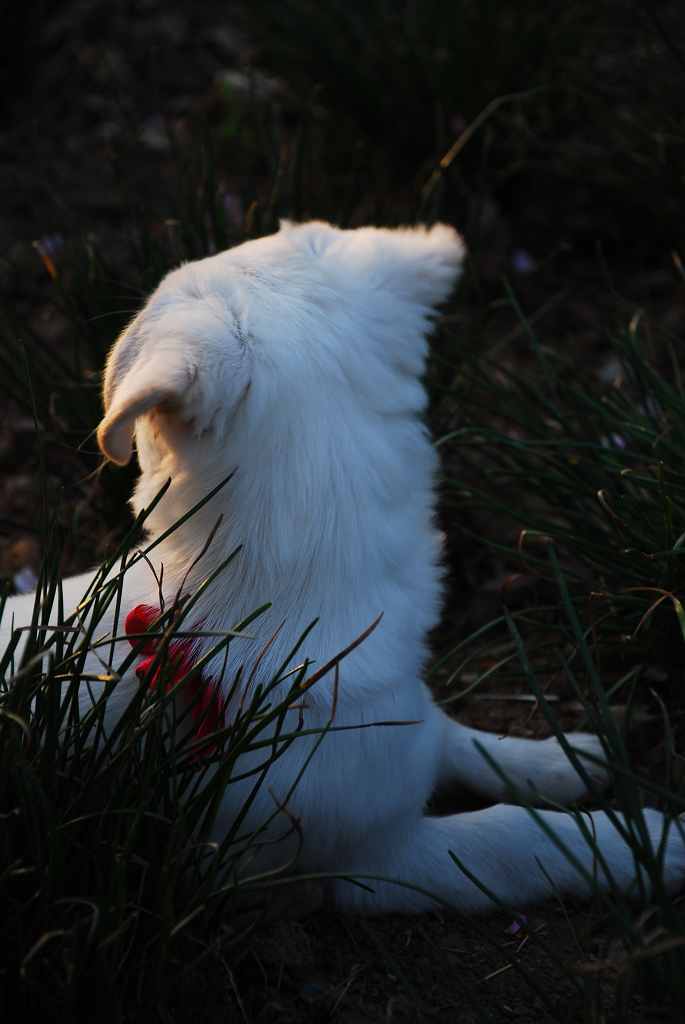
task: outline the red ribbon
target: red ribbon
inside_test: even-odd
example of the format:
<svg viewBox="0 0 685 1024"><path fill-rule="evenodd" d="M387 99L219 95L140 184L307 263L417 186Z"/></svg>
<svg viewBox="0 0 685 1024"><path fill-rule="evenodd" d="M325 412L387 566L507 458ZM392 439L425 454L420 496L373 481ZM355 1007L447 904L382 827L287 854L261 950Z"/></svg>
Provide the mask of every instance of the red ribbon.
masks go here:
<svg viewBox="0 0 685 1024"><path fill-rule="evenodd" d="M210 681L205 680L197 673L189 676L185 681L192 704L191 713L195 728L195 738L200 739L223 728L225 724L224 705L218 687ZM140 634L146 633L161 614L160 608L152 605L138 604L128 614L125 621L125 631L132 646L145 656L138 664L135 670L139 680L144 681L157 655L158 639L151 637L144 641ZM193 664L193 638L172 641L169 645L166 662L166 693L191 671ZM155 688L159 685L163 662L161 662L148 680L149 685ZM201 749L203 754L211 753L214 748L206 745Z"/></svg>

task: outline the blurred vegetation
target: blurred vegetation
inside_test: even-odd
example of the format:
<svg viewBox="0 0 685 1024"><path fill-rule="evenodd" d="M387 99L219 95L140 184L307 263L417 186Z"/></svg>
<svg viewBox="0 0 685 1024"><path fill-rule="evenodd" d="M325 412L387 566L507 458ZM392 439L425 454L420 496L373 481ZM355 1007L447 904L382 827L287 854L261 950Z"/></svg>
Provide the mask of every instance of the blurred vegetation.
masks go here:
<svg viewBox="0 0 685 1024"><path fill-rule="evenodd" d="M308 0L268 1L246 11L260 66L284 77L292 94L311 104L327 130L326 174L335 181L352 162L361 161L374 187L378 173L391 211L397 192L451 153L453 144L486 113L477 132L442 166L437 196L414 190L407 203L421 198L422 214L451 216L470 236L482 213L478 200L494 194L505 209L515 235L532 233L545 246L556 245L568 236L591 244L599 237L620 256L620 246L642 247L677 236L682 192L685 36L677 4L600 2L544 6L529 0L512 5L472 0L388 3L384 1L317 4Z"/></svg>

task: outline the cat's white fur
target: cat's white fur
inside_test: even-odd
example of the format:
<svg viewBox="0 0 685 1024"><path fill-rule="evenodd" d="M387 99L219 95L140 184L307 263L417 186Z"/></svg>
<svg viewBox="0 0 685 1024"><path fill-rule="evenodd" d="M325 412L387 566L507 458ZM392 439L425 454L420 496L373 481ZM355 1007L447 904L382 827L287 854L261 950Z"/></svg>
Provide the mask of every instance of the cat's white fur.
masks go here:
<svg viewBox="0 0 685 1024"><path fill-rule="evenodd" d="M257 667L253 682L269 679L306 626L319 619L301 652L320 666L346 646L382 612L379 627L340 665L335 726L397 721L416 723L328 733L287 802L288 814L272 826L273 835L297 818L303 839L299 868L399 879L465 911L488 909L491 901L451 861L450 850L503 902L520 907L556 893L587 896L591 883L565 857L547 830L555 834L603 889L609 884L573 816L546 809L537 823L524 807L500 803L478 812L431 818L424 809L439 783L467 787L496 802L505 796L505 786L474 743L480 744L519 788L562 803L583 797L584 786L555 739L539 742L499 737L460 726L437 707L421 678L427 655L426 635L439 619L441 600L440 547L434 524L436 456L422 420L427 398L421 383L432 317L458 278L464 251L459 235L449 226L392 230L369 228L347 231L316 221L299 225L283 223L279 232L170 272L112 349L104 381L105 416L97 434L103 453L117 464L129 461L134 438L142 471L132 503L136 512L147 506L168 477L172 485L147 522L153 537L160 534L234 469L235 477L204 509L156 548L150 556L172 599L221 513L224 517L208 553L189 571L188 592L239 544L242 551L203 596L196 610L206 629L227 630L264 601L273 607L251 627L258 639L232 643L225 687L241 663L246 681L269 636L285 623ZM388 882L371 882L372 892L341 880L331 884L337 906L365 910L419 910L436 905L429 895ZM301 738L272 767L249 817L256 826L287 795L316 739ZM606 815L595 811L587 820L615 883L627 889L637 873L629 847ZM304 727L323 727L331 717L334 683L331 673L305 695ZM142 601L158 604L157 582L143 561L126 578L124 611ZM665 849L665 877L672 887L685 876L685 843L672 826ZM229 785L216 827L217 839L229 826L254 780ZM115 717L139 684L131 673L121 680L109 705ZM32 597L12 600L3 623L29 621ZM88 575L66 581L65 602L76 604L91 579ZM601 759L602 747L595 737L574 733L572 745ZM655 845L661 837L664 818L648 810L646 820ZM272 844L267 865L288 860L287 844ZM606 780L602 765L587 758L587 770L600 786Z"/></svg>

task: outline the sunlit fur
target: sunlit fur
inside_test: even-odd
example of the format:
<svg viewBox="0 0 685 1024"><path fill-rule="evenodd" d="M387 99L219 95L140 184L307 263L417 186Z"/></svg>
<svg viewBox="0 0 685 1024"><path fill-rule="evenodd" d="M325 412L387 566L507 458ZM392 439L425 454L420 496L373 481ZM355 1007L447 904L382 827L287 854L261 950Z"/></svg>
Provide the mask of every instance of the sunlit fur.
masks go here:
<svg viewBox="0 0 685 1024"><path fill-rule="evenodd" d="M519 907L557 892L586 895L591 888L524 808L501 803L481 811L439 818L426 816L425 805L438 782L469 788L494 801L504 799L505 786L474 744L476 740L523 791L561 802L578 800L586 790L555 739L542 742L500 738L461 727L438 709L421 679L427 656L426 632L438 622L441 606L440 542L434 523L436 456L422 419L427 400L422 381L432 319L458 279L464 251L459 237L451 227L343 230L317 222L299 225L284 223L279 232L170 272L113 348L104 377L105 416L97 435L104 455L121 464L129 460L133 437L142 471L132 503L136 512L146 506L169 477L172 486L148 521L152 537L163 532L232 470L234 478L203 510L155 549L151 558L171 600L222 515L213 543L186 578L188 592L240 544L238 556L205 593L195 611L206 630L227 630L265 601L273 605L251 628L254 639L233 642L226 670L220 657L208 669L227 691L241 663L243 686L269 680L306 626L318 619L300 654L321 667L383 613L379 627L341 663L335 710L333 672L309 691L288 726L322 727L334 715L334 726L407 722L328 734L291 792L316 739L298 738L269 771L243 831L287 804L270 827L271 838L287 831L293 818L301 829L300 870L380 876L409 883L414 889L383 881L368 882L373 892L343 881L329 883L329 894L340 907L374 910L418 910L437 905L427 892L464 911L488 909L489 899L451 862L450 849L503 901ZM601 852L618 884L627 888L636 876L630 850L604 813L591 817ZM546 809L541 816L591 874L594 856L572 817ZM124 606L157 602L157 582L143 562L127 578ZM214 833L219 840L233 820L254 780L228 786ZM664 860L667 882L675 887L685 872L685 844L672 828ZM246 871L286 863L298 846L294 833L287 842L268 845ZM131 674L120 681L110 713L117 716L138 683ZM602 748L595 736L571 735L572 745L601 759ZM4 621L28 619L29 599L15 599ZM66 602L79 600L88 576L67 581ZM589 759L584 763L599 788L607 781L603 765ZM648 811L649 829L658 840L664 819ZM280 625L280 630L252 674L258 656ZM240 772L257 760L240 761Z"/></svg>

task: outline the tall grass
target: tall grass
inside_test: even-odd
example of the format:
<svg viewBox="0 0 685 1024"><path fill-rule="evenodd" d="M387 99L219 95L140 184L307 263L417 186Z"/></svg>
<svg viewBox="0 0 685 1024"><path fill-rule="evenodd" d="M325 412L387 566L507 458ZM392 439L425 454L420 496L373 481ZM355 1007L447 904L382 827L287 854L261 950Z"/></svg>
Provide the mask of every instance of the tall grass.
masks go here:
<svg viewBox="0 0 685 1024"><path fill-rule="evenodd" d="M174 693L185 684L172 677L169 645L180 632L185 637L204 634L184 631L184 622L204 588L223 571L230 557L192 594L183 594L165 610L146 636L156 638L159 652L146 680L161 670L153 688L144 680L120 715L112 715L112 698L120 680L139 656L137 646L116 659L109 632L102 636L104 613L113 610L116 636L126 572L152 549L154 542L136 548L144 522L162 492L90 583L74 613L64 608L56 551L47 553L30 626L16 631L0 662L0 884L2 892L2 991L6 1014L46 1012L84 1019L93 1011L106 1020L136 1019L145 1009L163 1017L205 973L243 943L265 905L265 894L282 880L278 870L256 876L247 867L262 841L267 820L248 832L243 822L270 768L293 742L312 733L301 724L293 732L291 708L301 706L303 689L313 684L306 660L296 660L302 637L272 680L263 682L221 730L198 742L184 725L191 709L179 710ZM227 833L214 840L212 828L226 788L238 774L245 779L245 756L258 751L261 756L247 771L254 785ZM196 669L246 634L259 610L214 640ZM240 683L239 673L228 685L229 697ZM203 500L174 526L174 530L203 505ZM280 833L293 829L288 818Z"/></svg>
<svg viewBox="0 0 685 1024"><path fill-rule="evenodd" d="M685 582L685 483L681 455L685 445L685 402L677 355L670 339L650 340L637 315L614 338L606 359L614 379L603 383L597 367L580 365L572 355L543 342L529 323L529 356L517 359L512 349L487 347L484 353L455 367L452 394L459 408L457 427L437 442L448 451L458 473L447 476L446 501L455 511L488 512L490 549L523 574L550 581L545 548L550 538L556 545L573 596L584 605L584 616L605 659L654 661L670 672L682 664L684 632L680 600Z"/></svg>
<svg viewBox="0 0 685 1024"><path fill-rule="evenodd" d="M609 342L610 379L601 371L605 363L585 365L542 339L523 313L526 343L482 344L448 368L451 350L449 334L441 347L441 396L455 424L438 442L447 462L443 496L466 543L487 544L500 585L500 615L476 629L436 663L432 672L438 696L453 704L490 689L492 696L532 695L549 729L557 735L582 776L583 771L563 735L563 709L568 703L582 710L582 727L600 735L614 777L609 793L592 792L592 804L620 819L646 886L641 893L644 909L639 913L630 898L613 891L610 900L594 897L602 936L600 952L587 950L577 967L586 1019L625 1020L638 999L670 1016L682 1006L685 959L685 907L663 889L660 856L646 847L642 807L658 806L671 815L671 829L684 828L677 816L685 810L682 764L684 709L681 681L685 644L683 539L685 535L684 402L679 363L670 340L636 315ZM580 812L577 820L591 846L595 844Z"/></svg>

